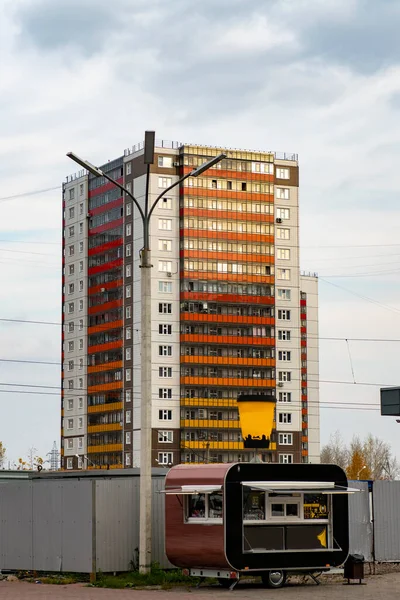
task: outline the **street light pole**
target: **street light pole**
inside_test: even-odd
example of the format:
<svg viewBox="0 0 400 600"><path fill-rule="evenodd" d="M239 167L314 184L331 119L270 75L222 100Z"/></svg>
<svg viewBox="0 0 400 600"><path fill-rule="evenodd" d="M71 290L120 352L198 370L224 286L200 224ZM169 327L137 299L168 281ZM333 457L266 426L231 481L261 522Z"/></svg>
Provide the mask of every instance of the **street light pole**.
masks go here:
<svg viewBox="0 0 400 600"><path fill-rule="evenodd" d="M130 197L140 213L143 227L143 247L140 253L141 285L141 427L140 470L140 500L139 555L139 569L141 573L149 573L151 566L151 538L152 495L151 474L152 465L151 454L152 447L151 438L152 377L151 334L151 274L150 221L152 214L160 199L172 189L179 185L190 176L195 178L225 158L226 154L220 154L199 166L180 178L160 193L150 207L149 197L150 167L154 160L154 144L155 134L151 131L145 131L144 162L147 166L146 173L146 187L144 205L144 210L130 191L110 177L100 169L71 152L66 155L94 175L103 177L114 184Z"/></svg>

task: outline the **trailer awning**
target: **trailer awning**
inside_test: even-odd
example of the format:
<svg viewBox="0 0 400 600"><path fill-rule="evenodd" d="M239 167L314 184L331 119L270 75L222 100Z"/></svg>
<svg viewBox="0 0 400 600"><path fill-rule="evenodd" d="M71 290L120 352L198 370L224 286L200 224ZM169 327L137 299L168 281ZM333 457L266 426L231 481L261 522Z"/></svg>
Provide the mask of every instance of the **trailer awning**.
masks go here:
<svg viewBox="0 0 400 600"><path fill-rule="evenodd" d="M256 490L261 490L273 493L294 493L298 492L307 493L336 494L351 494L362 491L360 489L341 486L337 486L334 482L316 482L282 481L277 482L275 481L255 482L247 481L241 481L242 486L246 486Z"/></svg>
<svg viewBox="0 0 400 600"><path fill-rule="evenodd" d="M181 495L203 494L217 492L222 490L222 485L182 485L181 487L162 490L162 493L168 494Z"/></svg>

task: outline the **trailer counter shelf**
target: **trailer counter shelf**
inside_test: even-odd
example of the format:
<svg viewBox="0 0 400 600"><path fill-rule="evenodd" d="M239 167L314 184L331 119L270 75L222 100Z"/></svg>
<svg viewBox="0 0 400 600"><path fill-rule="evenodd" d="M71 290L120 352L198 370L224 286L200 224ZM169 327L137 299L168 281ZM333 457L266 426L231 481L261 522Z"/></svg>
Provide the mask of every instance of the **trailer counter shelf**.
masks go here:
<svg viewBox="0 0 400 600"><path fill-rule="evenodd" d="M346 475L338 466L330 465L251 463L233 463L235 464L179 465L169 471L166 478L166 552L169 559L176 566L190 569L198 575L198 570L217 570L225 573L262 573L278 570L283 572L318 571L343 564L348 556L349 543L348 520L348 494L360 491L348 488Z"/></svg>

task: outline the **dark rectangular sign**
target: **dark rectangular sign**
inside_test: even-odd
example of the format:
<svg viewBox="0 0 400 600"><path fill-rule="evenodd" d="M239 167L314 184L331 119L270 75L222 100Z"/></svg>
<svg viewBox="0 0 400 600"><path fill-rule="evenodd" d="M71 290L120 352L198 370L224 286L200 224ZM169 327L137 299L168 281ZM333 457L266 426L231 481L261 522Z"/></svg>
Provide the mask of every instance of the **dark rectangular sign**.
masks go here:
<svg viewBox="0 0 400 600"><path fill-rule="evenodd" d="M391 388L380 388L381 404L381 415L386 416L400 416L400 387L395 387Z"/></svg>

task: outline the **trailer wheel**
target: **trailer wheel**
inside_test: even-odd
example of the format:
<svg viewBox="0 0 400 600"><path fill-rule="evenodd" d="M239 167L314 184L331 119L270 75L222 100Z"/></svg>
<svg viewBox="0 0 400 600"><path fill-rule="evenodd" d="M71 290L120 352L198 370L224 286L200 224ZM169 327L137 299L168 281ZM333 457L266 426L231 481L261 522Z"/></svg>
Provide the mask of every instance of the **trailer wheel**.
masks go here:
<svg viewBox="0 0 400 600"><path fill-rule="evenodd" d="M285 584L286 580L286 572L279 570L273 570L262 574L261 577L263 583L266 587L273 588L280 588Z"/></svg>
<svg viewBox="0 0 400 600"><path fill-rule="evenodd" d="M233 581L231 579L225 578L218 578L218 583L224 588L228 588L231 586Z"/></svg>

